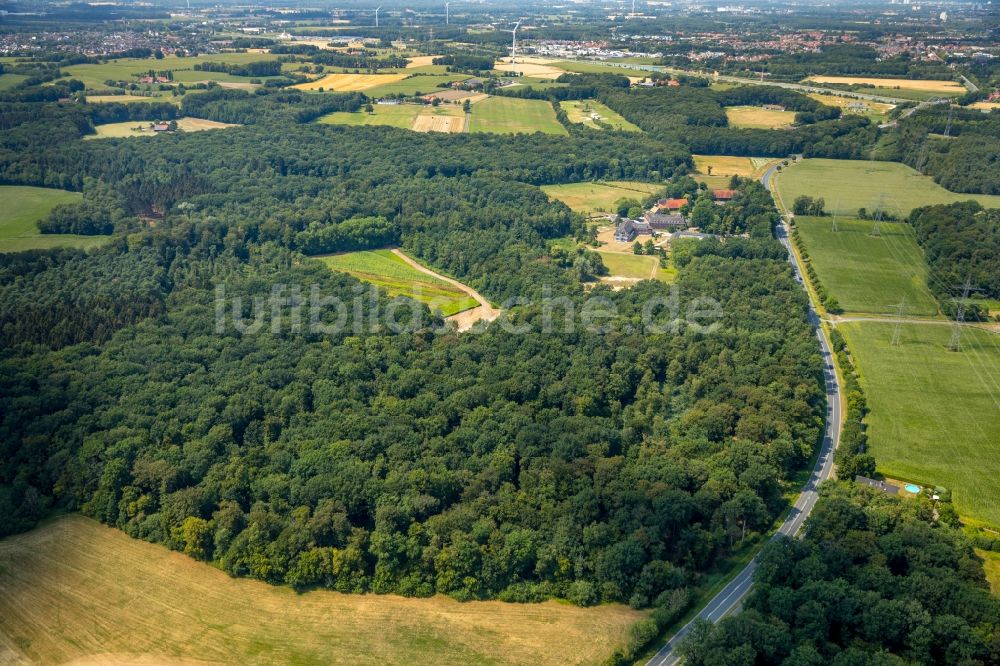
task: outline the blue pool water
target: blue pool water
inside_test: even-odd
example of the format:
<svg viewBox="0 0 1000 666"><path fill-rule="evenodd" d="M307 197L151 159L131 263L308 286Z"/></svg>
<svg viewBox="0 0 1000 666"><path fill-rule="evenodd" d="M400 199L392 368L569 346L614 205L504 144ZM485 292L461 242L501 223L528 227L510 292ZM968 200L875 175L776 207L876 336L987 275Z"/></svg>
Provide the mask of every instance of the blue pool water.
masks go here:
<svg viewBox="0 0 1000 666"><path fill-rule="evenodd" d="M918 486L913 484L908 484L905 486L905 490L911 493L918 494L921 490L922 489Z"/></svg>

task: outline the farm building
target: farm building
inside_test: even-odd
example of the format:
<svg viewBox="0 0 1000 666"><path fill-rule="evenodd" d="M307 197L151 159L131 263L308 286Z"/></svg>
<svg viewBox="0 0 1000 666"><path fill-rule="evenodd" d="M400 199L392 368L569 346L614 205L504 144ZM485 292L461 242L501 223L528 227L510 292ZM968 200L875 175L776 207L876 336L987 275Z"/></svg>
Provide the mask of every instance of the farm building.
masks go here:
<svg viewBox="0 0 1000 666"><path fill-rule="evenodd" d="M635 239L638 234L635 228L633 221L629 219L625 219L619 223L614 236L615 241L620 242L629 242Z"/></svg>
<svg viewBox="0 0 1000 666"><path fill-rule="evenodd" d="M667 199L662 199L657 202L657 206L661 209L665 209L669 211L678 211L688 204L689 200L686 198L669 198Z"/></svg>
<svg viewBox="0 0 1000 666"><path fill-rule="evenodd" d="M869 109L868 105L863 102L858 101L854 101L847 104L847 110L851 112L863 113L868 111Z"/></svg>
<svg viewBox="0 0 1000 666"><path fill-rule="evenodd" d="M898 487L889 484L884 481L875 480L861 475L857 475L854 480L859 484L874 488L890 495L897 495L899 491Z"/></svg>
<svg viewBox="0 0 1000 666"><path fill-rule="evenodd" d="M156 123L152 125L152 130L155 132L162 132L169 131L170 127L168 123Z"/></svg>
<svg viewBox="0 0 1000 666"><path fill-rule="evenodd" d="M644 216L645 223L649 225L651 229L682 229L687 227L687 221L682 215L676 214L667 214L652 212L647 212Z"/></svg>
<svg viewBox="0 0 1000 666"><path fill-rule="evenodd" d="M717 202L727 202L732 200L736 195L736 191L731 189L715 189L712 193L713 199Z"/></svg>
<svg viewBox="0 0 1000 666"><path fill-rule="evenodd" d="M785 107L781 105L775 104L766 104L762 107L766 110L777 111L785 111Z"/></svg>

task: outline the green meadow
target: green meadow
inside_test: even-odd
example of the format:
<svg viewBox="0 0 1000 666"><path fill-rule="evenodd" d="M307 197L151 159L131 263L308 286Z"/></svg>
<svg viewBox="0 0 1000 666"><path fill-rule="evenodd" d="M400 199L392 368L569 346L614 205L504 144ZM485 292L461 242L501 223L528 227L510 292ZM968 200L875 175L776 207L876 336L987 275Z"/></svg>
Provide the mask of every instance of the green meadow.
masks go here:
<svg viewBox="0 0 1000 666"><path fill-rule="evenodd" d="M15 252L33 249L44 249L65 246L85 248L99 245L107 240L108 236L86 236L70 234L41 234L36 224L56 205L77 202L81 199L81 194L55 189L20 186L0 186L0 199L5 203L0 209L0 252Z"/></svg>
<svg viewBox="0 0 1000 666"><path fill-rule="evenodd" d="M796 226L822 284L835 297L846 312L894 314L898 311L895 306L905 300L905 314L930 316L938 313L938 304L927 285L927 266L910 225L901 222L881 223L880 236L872 236L873 222L851 218L836 219L838 231L832 231L833 217L796 217Z"/></svg>
<svg viewBox="0 0 1000 666"><path fill-rule="evenodd" d="M500 97L491 97L477 103L472 107L470 132L487 132L511 134L541 132L551 134L568 134L567 130L559 123L549 101Z"/></svg>
<svg viewBox="0 0 1000 666"><path fill-rule="evenodd" d="M900 217L908 215L913 208L926 205L943 204L973 199L978 201L985 207L1000 208L1000 196L953 193L936 184L932 179L903 164L891 162L861 161L809 158L792 165L778 173L776 183L784 205L790 209L795 198L800 195L825 198L827 211L845 215L856 215L859 208L876 209L883 200L884 209Z"/></svg>
<svg viewBox="0 0 1000 666"><path fill-rule="evenodd" d="M597 212L612 212L617 201L621 199L634 199L641 202L651 194L662 189L662 185L632 181L614 181L612 182L586 182L551 185L544 185L540 188L551 198L561 201L574 211L586 214Z"/></svg>
<svg viewBox="0 0 1000 666"><path fill-rule="evenodd" d="M870 411L866 419L871 446L881 474L927 486L943 486L952 490L956 509L962 515L1000 527L1000 335L971 327L964 327L961 352L947 350L952 327L946 324L901 324L899 346L891 346L894 323L851 322L839 325L858 364Z"/></svg>
<svg viewBox="0 0 1000 666"><path fill-rule="evenodd" d="M149 58L145 59L127 58L112 60L102 63L73 65L61 69L65 78L74 78L83 82L89 89L98 90L107 88L105 81L109 80L122 81L130 81L149 70L173 72L174 81L188 83L209 80L224 82L249 82L249 77L235 76L221 72L196 71L193 66L197 63L210 62L220 62L238 64L276 59L279 56L263 53L223 53L187 57L167 56L162 59Z"/></svg>
<svg viewBox="0 0 1000 666"><path fill-rule="evenodd" d="M383 289L391 296L403 296L417 300L441 311L444 316L449 316L480 305L477 301L453 285L418 270L405 262L390 250L381 250L353 252L317 257L332 270L344 272Z"/></svg>
<svg viewBox="0 0 1000 666"><path fill-rule="evenodd" d="M421 75L415 75L405 79L384 84L363 90L364 94L371 98L376 98L391 94L413 95L418 94L428 94L440 91L439 84L470 78L467 74L453 74Z"/></svg>
<svg viewBox="0 0 1000 666"><path fill-rule="evenodd" d="M560 102L561 108L566 112L570 122L582 124L593 129L602 129L604 128L591 118L591 112L600 115L600 122L610 125L612 129L624 131L638 132L642 130L605 105L595 100L572 100Z"/></svg>

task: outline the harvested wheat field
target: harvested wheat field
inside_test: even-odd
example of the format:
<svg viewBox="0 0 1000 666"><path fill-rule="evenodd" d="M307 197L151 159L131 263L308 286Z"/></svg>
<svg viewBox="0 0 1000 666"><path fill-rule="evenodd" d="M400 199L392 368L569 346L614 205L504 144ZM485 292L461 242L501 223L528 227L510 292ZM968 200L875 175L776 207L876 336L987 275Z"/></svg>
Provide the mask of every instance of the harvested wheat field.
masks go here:
<svg viewBox="0 0 1000 666"><path fill-rule="evenodd" d="M823 84L822 83L852 85L870 85L879 88L898 88L928 92L951 93L963 93L966 88L956 81L938 80L922 80L866 77L836 76L812 76L807 81Z"/></svg>
<svg viewBox="0 0 1000 666"><path fill-rule="evenodd" d="M406 69L411 69L421 67L429 66L433 65L433 59L441 57L440 55L424 55L420 56L415 56L409 57L406 65Z"/></svg>
<svg viewBox="0 0 1000 666"><path fill-rule="evenodd" d="M478 663L529 664L597 663L624 641L629 626L644 615L623 606L578 607L562 603L510 604L499 602L457 602L445 597L415 599L384 595L347 595L323 590L298 594L290 589L245 579L234 579L210 566L160 546L132 539L119 531L74 514L0 543L0 663L116 663L171 664L206 662L227 663L459 664Z"/></svg>
<svg viewBox="0 0 1000 666"><path fill-rule="evenodd" d="M991 111L996 109L1000 109L1000 102L979 101L974 103L970 105L969 104L970 108L978 109L986 111Z"/></svg>
<svg viewBox="0 0 1000 666"><path fill-rule="evenodd" d="M411 127L414 131L423 132L442 132L459 133L465 131L465 116L463 112L458 115L447 114L421 113L415 118Z"/></svg>
<svg viewBox="0 0 1000 666"><path fill-rule="evenodd" d="M407 74L354 74L337 73L328 75L316 80L291 86L303 90L317 90L321 89L325 91L343 92L364 91L378 86L397 82L407 78Z"/></svg>
<svg viewBox="0 0 1000 666"><path fill-rule="evenodd" d="M755 158L736 156L714 156L692 155L698 174L717 176L736 176L751 177L757 168Z"/></svg>
<svg viewBox="0 0 1000 666"><path fill-rule="evenodd" d="M494 66L496 70L507 72L514 71L524 76L555 79L567 71L548 64L554 61L541 58L522 58L518 57L516 62L513 66L509 57L499 59Z"/></svg>

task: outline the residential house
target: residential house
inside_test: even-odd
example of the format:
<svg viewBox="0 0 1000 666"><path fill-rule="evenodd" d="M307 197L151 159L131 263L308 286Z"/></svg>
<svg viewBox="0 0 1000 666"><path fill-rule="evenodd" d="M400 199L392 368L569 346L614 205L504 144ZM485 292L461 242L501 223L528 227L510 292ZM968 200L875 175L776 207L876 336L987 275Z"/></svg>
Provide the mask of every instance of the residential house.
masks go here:
<svg viewBox="0 0 1000 666"><path fill-rule="evenodd" d="M724 203L732 200L736 196L737 192L731 189L716 189L712 191L713 199L718 203Z"/></svg>
<svg viewBox="0 0 1000 666"><path fill-rule="evenodd" d="M634 240L638 234L633 221L629 219L625 219L621 221L616 229L614 237L615 241L620 242L630 242Z"/></svg>
<svg viewBox="0 0 1000 666"><path fill-rule="evenodd" d="M890 495L897 495L899 491L898 487L889 484L884 481L875 480L861 475L857 475L854 480L856 483L874 488Z"/></svg>

